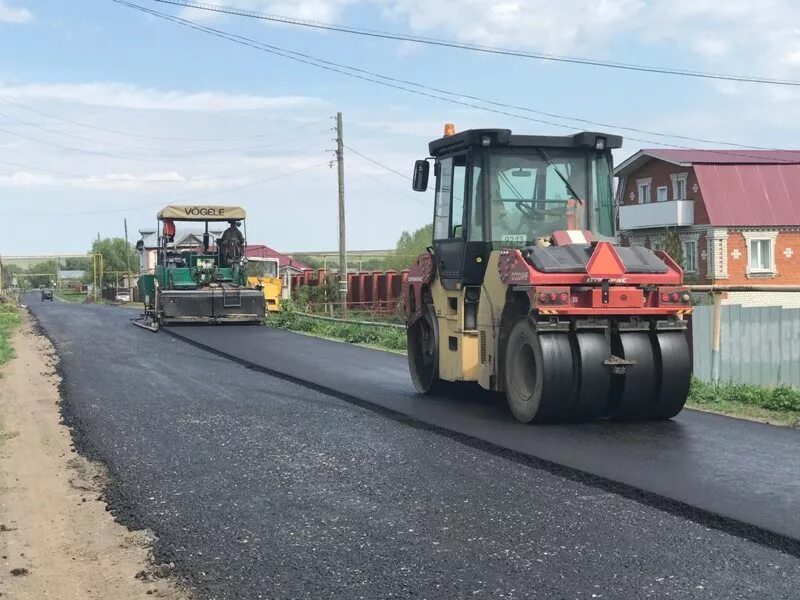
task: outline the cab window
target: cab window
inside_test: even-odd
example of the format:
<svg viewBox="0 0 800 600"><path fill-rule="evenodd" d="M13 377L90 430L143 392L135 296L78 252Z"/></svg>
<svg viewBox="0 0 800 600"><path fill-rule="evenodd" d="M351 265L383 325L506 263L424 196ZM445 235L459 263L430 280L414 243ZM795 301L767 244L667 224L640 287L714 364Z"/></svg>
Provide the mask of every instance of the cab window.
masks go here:
<svg viewBox="0 0 800 600"><path fill-rule="evenodd" d="M464 212L466 192L466 156L447 157L439 161L439 175L437 179L437 188L434 221L434 239L439 240L464 238Z"/></svg>

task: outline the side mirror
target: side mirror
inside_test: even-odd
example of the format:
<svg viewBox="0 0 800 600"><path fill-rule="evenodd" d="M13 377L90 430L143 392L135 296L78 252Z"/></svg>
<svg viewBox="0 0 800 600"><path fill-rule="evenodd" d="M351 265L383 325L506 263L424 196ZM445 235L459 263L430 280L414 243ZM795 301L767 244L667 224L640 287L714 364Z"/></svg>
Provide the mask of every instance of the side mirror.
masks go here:
<svg viewBox="0 0 800 600"><path fill-rule="evenodd" d="M414 191L423 192L427 190L430 168L430 163L426 160L417 160L415 162L412 187Z"/></svg>

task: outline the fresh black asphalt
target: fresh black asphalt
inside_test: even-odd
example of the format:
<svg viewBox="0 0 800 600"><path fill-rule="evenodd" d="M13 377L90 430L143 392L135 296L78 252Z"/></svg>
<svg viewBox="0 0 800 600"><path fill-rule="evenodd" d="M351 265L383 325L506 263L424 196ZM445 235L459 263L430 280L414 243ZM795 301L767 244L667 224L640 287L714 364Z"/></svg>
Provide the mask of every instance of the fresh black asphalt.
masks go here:
<svg viewBox="0 0 800 600"><path fill-rule="evenodd" d="M605 422L575 425L535 426L516 423L502 400L467 391L433 399L414 394L404 356L309 337L267 327L222 328L193 326L173 329L170 333L253 365L315 384L322 389L360 399L438 427L485 441L502 448L623 484L800 541L800 431L688 410L671 422L624 424Z"/></svg>
<svg viewBox="0 0 800 600"><path fill-rule="evenodd" d="M388 598L540 598L544 599L739 598L797 600L800 566L797 557L613 493L460 442L426 428L412 426L326 394L245 367L168 336L137 329L127 322L132 313L123 309L41 302L28 298L41 326L55 343L61 362L64 420L73 428L77 449L108 464L112 479L106 496L117 519L130 526L150 528L156 536L156 559L174 563L201 599ZM340 375L363 369L379 379L371 364L339 364ZM314 371L316 356L308 355L308 366ZM375 395L388 393L376 385Z"/></svg>

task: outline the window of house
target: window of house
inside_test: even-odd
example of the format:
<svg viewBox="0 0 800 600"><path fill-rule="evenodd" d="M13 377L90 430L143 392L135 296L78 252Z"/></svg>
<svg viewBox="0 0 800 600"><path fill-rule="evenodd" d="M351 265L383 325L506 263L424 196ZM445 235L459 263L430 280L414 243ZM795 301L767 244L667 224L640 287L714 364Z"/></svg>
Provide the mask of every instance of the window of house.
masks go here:
<svg viewBox="0 0 800 600"><path fill-rule="evenodd" d="M650 178L645 180L640 180L637 182L638 186L638 201L640 204L651 203L651 191Z"/></svg>
<svg viewBox="0 0 800 600"><path fill-rule="evenodd" d="M657 202L666 202L668 199L668 188L665 186L661 186L657 188Z"/></svg>
<svg viewBox="0 0 800 600"><path fill-rule="evenodd" d="M773 248L773 240L768 238L764 239L757 238L755 239L750 239L748 243L749 265L750 272L772 272Z"/></svg>
<svg viewBox="0 0 800 600"><path fill-rule="evenodd" d="M671 175L673 190L673 200L683 200L687 199L687 189L688 173L676 173Z"/></svg>
<svg viewBox="0 0 800 600"><path fill-rule="evenodd" d="M697 241L692 240L690 241L684 241L682 244L684 263L684 268L687 273L693 273L697 272Z"/></svg>

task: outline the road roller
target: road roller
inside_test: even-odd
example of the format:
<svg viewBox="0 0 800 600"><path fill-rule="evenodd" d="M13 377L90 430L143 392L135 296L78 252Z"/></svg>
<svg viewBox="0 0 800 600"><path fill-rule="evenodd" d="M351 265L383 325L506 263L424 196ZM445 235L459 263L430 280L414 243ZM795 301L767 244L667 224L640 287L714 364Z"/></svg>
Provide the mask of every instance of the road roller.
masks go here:
<svg viewBox="0 0 800 600"><path fill-rule="evenodd" d="M588 131L565 136L519 135L505 129L474 129L457 133L449 123L444 136L429 143L429 157L414 164L413 190L426 191L432 164L435 184L432 246L415 260L403 290L406 314L409 373L419 394L440 393L445 382L472 382L487 390L502 392L514 417L521 422L587 421L602 418L630 421L671 419L683 409L689 390L691 371L685 316L691 312L691 297L683 282L683 269L666 252L619 244L613 190L612 150L622 146L622 137Z"/></svg>

